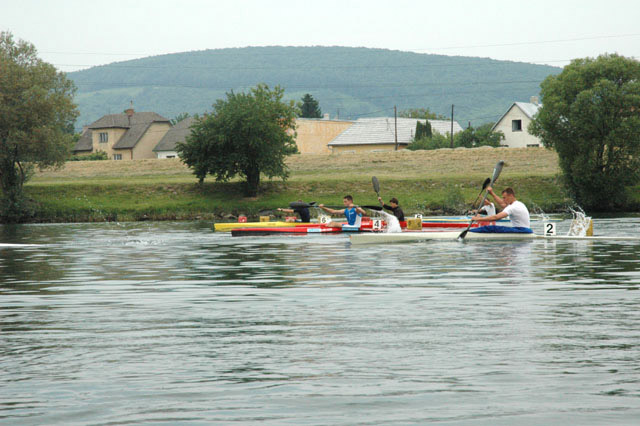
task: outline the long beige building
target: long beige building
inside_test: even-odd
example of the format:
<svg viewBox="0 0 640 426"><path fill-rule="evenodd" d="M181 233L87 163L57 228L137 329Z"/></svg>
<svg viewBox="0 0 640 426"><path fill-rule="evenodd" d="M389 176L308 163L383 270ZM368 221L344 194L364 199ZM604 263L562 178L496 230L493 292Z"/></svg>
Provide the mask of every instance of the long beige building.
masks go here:
<svg viewBox="0 0 640 426"><path fill-rule="evenodd" d="M344 131L353 125L353 121L322 119L310 119L298 118L296 121L296 131L297 135L295 140L300 154L327 154L332 152L327 144ZM179 142L184 142L186 138L191 132L190 128L194 121L193 116L179 122L167 132L160 140L153 150L158 158L173 158L177 156L176 145Z"/></svg>
<svg viewBox="0 0 640 426"><path fill-rule="evenodd" d="M171 127L170 120L154 112L136 112L131 108L126 110L124 114L114 114L106 115L87 126L81 137L73 148L73 153L79 155L85 155L101 151L106 153L110 159L117 160L148 159L158 158L153 150Z"/></svg>
<svg viewBox="0 0 640 426"><path fill-rule="evenodd" d="M296 121L296 131L297 133L296 142L298 149L301 154L328 154L332 151L327 145L339 135L353 125L354 121L322 119L312 119L298 118Z"/></svg>

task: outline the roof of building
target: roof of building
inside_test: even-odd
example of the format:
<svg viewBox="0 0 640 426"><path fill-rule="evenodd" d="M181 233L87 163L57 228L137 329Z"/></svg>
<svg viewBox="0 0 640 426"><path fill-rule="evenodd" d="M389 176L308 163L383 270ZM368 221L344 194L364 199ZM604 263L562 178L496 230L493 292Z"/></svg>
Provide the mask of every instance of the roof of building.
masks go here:
<svg viewBox="0 0 640 426"><path fill-rule="evenodd" d="M194 117L187 117L179 122L166 133L153 150L154 151L175 151L177 142L184 142L190 133L190 127L194 121Z"/></svg>
<svg viewBox="0 0 640 426"><path fill-rule="evenodd" d="M102 117L88 126L89 129L114 128L129 128L133 125L155 122L170 122L170 120L154 112L134 112L130 120L127 114L110 114Z"/></svg>
<svg viewBox="0 0 640 426"><path fill-rule="evenodd" d="M112 149L129 149L133 148L146 132L153 122L148 122L146 123L132 124L119 140L113 145Z"/></svg>
<svg viewBox="0 0 640 426"><path fill-rule="evenodd" d="M155 122L164 123L170 123L170 120L154 112L134 112L130 118L127 114L110 114L102 117L89 125L74 147L73 152L92 151L92 131L100 129L117 128L127 129L124 134L113 147L113 149L130 149L134 147L146 132L150 125Z"/></svg>
<svg viewBox="0 0 640 426"><path fill-rule="evenodd" d="M346 123L355 122L355 120L351 120L334 118L333 119L329 118L310 118L298 117L297 116L296 121L300 121L321 122L333 122Z"/></svg>
<svg viewBox="0 0 640 426"><path fill-rule="evenodd" d="M515 102L515 106L516 105L531 119L533 119L534 115L537 113L541 106L542 105L532 103L520 102Z"/></svg>
<svg viewBox="0 0 640 426"><path fill-rule="evenodd" d="M330 146L363 145L395 144L395 125L393 117L380 117L378 118L362 118L355 121L353 125L348 128L328 144ZM398 145L406 145L412 142L415 132L416 126L418 121L424 122L425 120L410 118L397 118ZM429 120L433 131L444 135L451 130L451 121L443 120ZM454 134L463 130L459 124L454 121L453 130Z"/></svg>
<svg viewBox="0 0 640 426"><path fill-rule="evenodd" d="M515 106L519 108L528 118L532 119L541 107L542 105L538 104L523 102L514 102L500 118L501 119L497 120L492 129L493 130L504 118L512 109Z"/></svg>
<svg viewBox="0 0 640 426"><path fill-rule="evenodd" d="M73 149L74 152L88 151L92 151L93 148L92 143L92 132L87 129L83 129L80 139L76 143Z"/></svg>

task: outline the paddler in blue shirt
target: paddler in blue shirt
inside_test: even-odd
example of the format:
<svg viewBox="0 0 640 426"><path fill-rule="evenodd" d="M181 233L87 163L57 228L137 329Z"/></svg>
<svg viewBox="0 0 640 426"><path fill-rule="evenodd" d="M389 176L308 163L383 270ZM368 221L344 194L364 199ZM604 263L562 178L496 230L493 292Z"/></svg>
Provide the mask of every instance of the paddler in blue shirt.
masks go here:
<svg viewBox="0 0 640 426"><path fill-rule="evenodd" d="M366 213L363 209L359 207L354 205L352 195L346 195L343 199L343 204L345 207L345 209L341 210L332 209L324 206L324 204L320 204L318 207L327 212L331 214L344 214L346 218L348 225L352 226L356 225L358 218L360 218ZM325 225L331 227L341 227L342 223L333 221Z"/></svg>

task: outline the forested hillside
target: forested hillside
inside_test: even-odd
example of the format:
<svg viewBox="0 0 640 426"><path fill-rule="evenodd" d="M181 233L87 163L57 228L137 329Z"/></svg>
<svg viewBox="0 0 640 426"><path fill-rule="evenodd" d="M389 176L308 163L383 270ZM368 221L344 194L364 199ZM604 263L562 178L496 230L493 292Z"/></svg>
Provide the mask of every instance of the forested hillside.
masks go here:
<svg viewBox="0 0 640 426"><path fill-rule="evenodd" d="M497 120L514 101L527 101L539 92L539 84L547 75L559 73L561 68L480 58L422 54L378 49L338 47L248 47L169 54L110 64L68 74L78 87L76 98L81 114L76 126L87 124L105 114L122 112L132 99L136 111L154 111L171 119L182 112L199 113L209 110L214 101L230 90L242 91L262 82L285 87L287 98L299 100L306 93L310 93L319 101L322 112L345 119L376 116L393 116L393 106L397 105L399 111L410 108L426 108L449 117L455 103L455 118L465 128L469 120L474 125Z"/></svg>

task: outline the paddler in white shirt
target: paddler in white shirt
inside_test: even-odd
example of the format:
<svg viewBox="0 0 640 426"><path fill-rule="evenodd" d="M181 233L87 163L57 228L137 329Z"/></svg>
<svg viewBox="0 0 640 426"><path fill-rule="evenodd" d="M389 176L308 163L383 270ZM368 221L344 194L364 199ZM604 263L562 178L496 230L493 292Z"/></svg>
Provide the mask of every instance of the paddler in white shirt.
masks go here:
<svg viewBox="0 0 640 426"><path fill-rule="evenodd" d="M494 203L493 203L487 199L485 199L484 204L482 207L477 210L473 211L474 214L484 215L488 216L495 215L496 213L496 209Z"/></svg>
<svg viewBox="0 0 640 426"><path fill-rule="evenodd" d="M529 212L526 205L516 199L514 190L510 187L503 190L500 197L493 191L492 187L488 187L487 191L493 198L498 205L502 207L502 211L496 214L484 216L480 215L473 216L472 220L479 222L493 222L508 217L511 222L511 226L488 225L469 230L472 232L490 232L497 233L501 232L518 233L531 233Z"/></svg>

